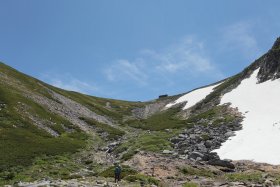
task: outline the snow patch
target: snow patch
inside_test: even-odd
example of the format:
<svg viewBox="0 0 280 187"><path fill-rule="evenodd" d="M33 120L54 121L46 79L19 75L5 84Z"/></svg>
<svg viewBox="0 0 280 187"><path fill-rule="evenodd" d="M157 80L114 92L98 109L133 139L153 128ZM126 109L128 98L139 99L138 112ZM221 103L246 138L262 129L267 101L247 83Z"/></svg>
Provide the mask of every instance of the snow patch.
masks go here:
<svg viewBox="0 0 280 187"><path fill-rule="evenodd" d="M197 89L186 94L182 96L175 101L166 105L166 106L164 107L169 108L175 105L183 102L187 102L183 109L184 110L189 108L193 106L197 103L202 100L214 90L214 88L221 84L222 83L220 83L210 86L208 86L203 88Z"/></svg>
<svg viewBox="0 0 280 187"><path fill-rule="evenodd" d="M257 162L263 162L276 165L280 164L280 146L279 148L280 139L280 79L273 80L269 80L260 84L256 83L258 82L257 75L260 69L256 69L250 77L251 78L244 79L238 87L223 96L220 104L231 103L231 107L238 107L238 110L243 113L244 117L245 117L242 123L243 129L236 132L236 136L231 137L227 141L223 143L221 147L213 152L217 152L221 159L244 160L251 160Z"/></svg>

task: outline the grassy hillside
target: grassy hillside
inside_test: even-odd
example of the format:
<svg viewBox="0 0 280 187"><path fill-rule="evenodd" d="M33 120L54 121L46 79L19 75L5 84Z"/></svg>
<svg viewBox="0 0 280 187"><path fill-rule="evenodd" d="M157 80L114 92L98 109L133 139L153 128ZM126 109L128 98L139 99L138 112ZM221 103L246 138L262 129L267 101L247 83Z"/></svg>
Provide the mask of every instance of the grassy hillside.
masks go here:
<svg viewBox="0 0 280 187"><path fill-rule="evenodd" d="M1 81L0 88L0 101L1 105L0 116L0 151L0 170L14 166L31 164L33 158L39 155L44 154L54 155L69 152L74 152L83 147L84 147L86 138L87 138L86 134L69 122L61 117L53 114L49 112L44 108L31 100L26 98L19 93L19 91L5 85ZM51 119L50 128L59 133L59 137L53 137L45 131L36 127L33 121L27 116L30 115L35 116L43 120L47 120ZM65 127L72 129L71 133L66 133Z"/></svg>
<svg viewBox="0 0 280 187"><path fill-rule="evenodd" d="M77 125L73 124L64 117L52 112L45 106L35 101L27 95L34 94L43 98L50 99L60 104L52 95L50 91L55 92L72 100L78 103L99 115L105 116L113 120L117 124L122 122L123 116L127 115L131 115L131 110L135 107L143 106L143 103L137 102L131 102L109 99L95 97L82 94L75 92L63 90L49 85L22 73L0 62L0 155L0 180L10 180L14 178L17 172L21 172L24 167L29 167L34 164L35 160L44 156L50 157L62 155L70 155L86 147L90 135L86 132L82 131ZM97 133L102 132L108 133L108 140L112 140L123 136L124 132L107 124L103 124L93 120L77 116L78 121L78 117L87 124ZM49 133L46 129L56 134L56 137Z"/></svg>
<svg viewBox="0 0 280 187"><path fill-rule="evenodd" d="M131 110L136 107L141 107L145 106L145 103L139 102L133 102L118 100L102 98L87 95L72 91L68 91L45 84L44 85L50 89L55 91L56 92L79 103L100 115L107 116L119 122L121 121L124 115L131 115Z"/></svg>
<svg viewBox="0 0 280 187"><path fill-rule="evenodd" d="M121 120L124 115L130 115L132 108L145 106L146 103L117 100L113 99L101 98L87 95L72 91L69 91L54 87L34 78L24 74L0 62L0 75L4 76L6 75L11 80L20 81L20 84L33 92L44 96L48 98L53 99L53 98L49 92L48 89L53 91L64 96L73 100L85 106L91 110L99 114L109 116L117 120Z"/></svg>

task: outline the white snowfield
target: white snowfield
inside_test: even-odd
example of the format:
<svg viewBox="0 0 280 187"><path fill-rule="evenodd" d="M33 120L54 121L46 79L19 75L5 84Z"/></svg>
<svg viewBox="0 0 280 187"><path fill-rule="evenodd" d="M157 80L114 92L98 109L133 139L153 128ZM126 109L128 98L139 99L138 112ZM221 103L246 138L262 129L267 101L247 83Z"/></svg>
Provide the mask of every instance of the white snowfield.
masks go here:
<svg viewBox="0 0 280 187"><path fill-rule="evenodd" d="M280 165L280 87L280 79L273 80L269 80L263 83L257 84L257 76L259 69L256 69L250 78L244 79L238 87L223 96L220 104L231 103L231 107L238 107L238 109L245 117L242 123L243 129L236 132L236 136L231 137L230 139L223 143L221 147L213 152L217 152L221 159L244 160L251 160L257 162L262 162L276 165Z"/></svg>
<svg viewBox="0 0 280 187"><path fill-rule="evenodd" d="M192 91L182 96L175 101L166 105L166 106L164 107L169 108L175 105L183 102L187 102L185 106L184 105L183 110L187 109L193 106L197 103L202 100L214 90L214 88L221 84L222 83L219 83L214 85L202 88Z"/></svg>

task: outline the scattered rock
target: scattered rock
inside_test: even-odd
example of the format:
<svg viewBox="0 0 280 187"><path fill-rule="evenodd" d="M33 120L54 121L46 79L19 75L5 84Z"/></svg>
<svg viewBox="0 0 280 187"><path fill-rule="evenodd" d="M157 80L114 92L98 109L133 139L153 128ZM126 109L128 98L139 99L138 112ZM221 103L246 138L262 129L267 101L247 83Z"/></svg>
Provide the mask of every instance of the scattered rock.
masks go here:
<svg viewBox="0 0 280 187"><path fill-rule="evenodd" d="M161 153L166 154L173 154L175 152L168 150L163 150L163 152Z"/></svg>
<svg viewBox="0 0 280 187"><path fill-rule="evenodd" d="M231 131L228 132L224 134L226 135L224 136L228 137L235 136L235 132Z"/></svg>
<svg viewBox="0 0 280 187"><path fill-rule="evenodd" d="M192 152L188 157L188 158L196 160L199 158L202 159L204 156L205 155L199 152Z"/></svg>
<svg viewBox="0 0 280 187"><path fill-rule="evenodd" d="M234 163L233 165L231 162L224 160L216 159L212 159L214 160L210 160L206 163L210 164L208 165L219 166L231 169L235 169Z"/></svg>

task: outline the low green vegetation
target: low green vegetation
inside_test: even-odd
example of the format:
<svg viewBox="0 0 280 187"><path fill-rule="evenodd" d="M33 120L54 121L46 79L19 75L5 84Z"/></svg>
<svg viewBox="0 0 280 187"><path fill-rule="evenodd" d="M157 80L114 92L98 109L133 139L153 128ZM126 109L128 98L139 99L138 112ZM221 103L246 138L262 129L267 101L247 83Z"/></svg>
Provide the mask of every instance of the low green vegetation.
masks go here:
<svg viewBox="0 0 280 187"><path fill-rule="evenodd" d="M15 81L21 86L23 86L31 91L44 96L50 99L52 99L52 97L48 90L41 85L44 83L32 77L22 73L0 62L0 67L1 73L3 73L9 77L9 81Z"/></svg>
<svg viewBox="0 0 280 187"><path fill-rule="evenodd" d="M184 184L183 183L183 187L198 187L200 186L196 183L192 182L188 182Z"/></svg>
<svg viewBox="0 0 280 187"><path fill-rule="evenodd" d="M230 181L246 182L250 182L263 183L264 181L263 176L262 178L262 173L260 172L251 172L249 173L241 172L239 173L230 173L225 175L226 179Z"/></svg>
<svg viewBox="0 0 280 187"><path fill-rule="evenodd" d="M181 171L183 174L193 176L200 176L212 178L215 177L215 173L212 171L208 169L202 168L195 168L191 166L186 166L182 168Z"/></svg>
<svg viewBox="0 0 280 187"><path fill-rule="evenodd" d="M74 162L70 154L65 154L61 155L52 156L42 155L42 156L35 158L31 166L25 167L24 168L20 166L10 168L7 170L0 173L0 185L9 184L14 184L15 182L22 181L27 181L25 182L33 181L39 179L45 178L46 176L50 177L54 179L66 179L77 178L82 177L74 173L79 171L82 166L76 162Z"/></svg>
<svg viewBox="0 0 280 187"><path fill-rule="evenodd" d="M145 185L152 185L150 184L157 185L158 187L159 183L159 180L156 179L152 177L141 174L137 174L135 175L129 175L124 178L124 180L126 180L130 182L141 182Z"/></svg>
<svg viewBox="0 0 280 187"><path fill-rule="evenodd" d="M114 151L114 153L119 154L125 152L122 156L122 160L127 160L129 159L140 150L152 152L160 152L164 150L165 149L171 150L172 149L171 144L171 142L167 140L172 137L176 132L149 132L151 133L147 132L143 134L141 134L137 137L135 137L132 139L118 146Z"/></svg>
<svg viewBox="0 0 280 187"><path fill-rule="evenodd" d="M212 108L205 112L203 112L199 114L192 116L191 117L187 119L187 123L196 124L202 120L203 119L207 119L208 121L207 123L206 121L201 123L199 124L205 125L209 125L209 121L213 121L212 122L211 126L212 125L216 126L222 124L226 124L233 121L235 118L235 117L229 114L226 114L226 113L222 111L225 110L224 106L216 106Z"/></svg>
<svg viewBox="0 0 280 187"><path fill-rule="evenodd" d="M275 185L280 185L280 174L279 173L275 173L271 175L276 179L273 181L274 186Z"/></svg>
<svg viewBox="0 0 280 187"><path fill-rule="evenodd" d="M27 168L33 165L34 159L43 155L50 157L74 153L85 147L87 142L88 136L78 128L65 119L54 114L48 111L40 105L23 95L20 91L13 87L8 86L2 82L0 82L0 148L0 183L5 183L9 181L14 180L18 177L18 173L20 173ZM45 130L41 129L34 125L34 119L37 120L45 126L59 134L59 137L54 137L49 134ZM15 71L13 76L19 76ZM30 119L32 115L33 120Z"/></svg>
<svg viewBox="0 0 280 187"><path fill-rule="evenodd" d="M169 109L153 115L150 117L146 119L139 119L131 120L126 122L129 126L146 130L158 131L166 129L172 129L176 128L187 127L185 120L181 120L177 115L180 110L181 112L181 108L177 107L179 108L171 108Z"/></svg>
<svg viewBox="0 0 280 187"><path fill-rule="evenodd" d="M108 134L107 138L111 140L114 139L116 139L124 135L125 133L125 132L111 126L110 125L98 122L95 120L83 117L80 117L80 119L84 121L88 124L96 128L98 133L102 133L106 132Z"/></svg>
<svg viewBox="0 0 280 187"><path fill-rule="evenodd" d="M138 172L137 171L133 169L128 166L124 165L121 165L122 170L121 174L121 178L124 178L130 175L136 175ZM113 166L111 167L110 167L98 174L99 176L106 177L114 178L114 171L115 167Z"/></svg>
<svg viewBox="0 0 280 187"><path fill-rule="evenodd" d="M44 108L30 100L18 94L16 90L12 90L9 88L4 88L0 83L0 97L1 103L5 103L5 107L0 110L0 150L0 169L8 168L13 166L22 165L29 165L34 157L42 154L55 155L67 152L75 152L86 144L87 135L86 135L67 121L55 115L48 112ZM47 132L36 127L30 119L25 116L22 116L22 112L27 112L31 115L39 117L47 121L51 120L55 125L49 127L58 132L60 136L56 138L52 137ZM63 129L62 125L72 129L72 133L68 133Z"/></svg>
<svg viewBox="0 0 280 187"><path fill-rule="evenodd" d="M205 133L204 132L201 136L201 137L203 140L204 141L211 139L210 138L209 134Z"/></svg>
<svg viewBox="0 0 280 187"><path fill-rule="evenodd" d="M128 148L127 152L124 153L121 158L123 161L129 160L131 158L136 154L139 152L136 148L136 150L133 148L129 149Z"/></svg>
<svg viewBox="0 0 280 187"><path fill-rule="evenodd" d="M121 178L127 181L132 182L141 181L145 184L153 184L158 185L159 183L160 182L156 179L152 177L141 174L140 174L135 170L130 167L125 165L121 165L122 170L121 174ZM114 178L114 166L113 166L111 167L110 167L98 174L98 176L113 178Z"/></svg>
<svg viewBox="0 0 280 187"><path fill-rule="evenodd" d="M36 156L44 154L49 155L57 155L65 153L73 153L77 151L85 146L85 142L86 136L82 133L75 133L62 135L56 138L50 137L43 133L39 131L37 132L28 130L28 128L37 128L30 126L28 127L12 129L4 128L3 130L1 127L0 144L0 167L1 165L0 171L11 167L20 165L25 166L32 164L32 161Z"/></svg>

